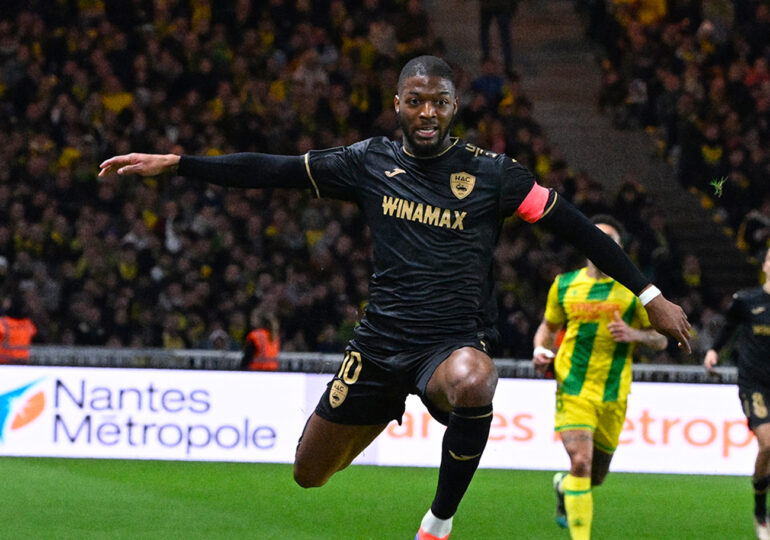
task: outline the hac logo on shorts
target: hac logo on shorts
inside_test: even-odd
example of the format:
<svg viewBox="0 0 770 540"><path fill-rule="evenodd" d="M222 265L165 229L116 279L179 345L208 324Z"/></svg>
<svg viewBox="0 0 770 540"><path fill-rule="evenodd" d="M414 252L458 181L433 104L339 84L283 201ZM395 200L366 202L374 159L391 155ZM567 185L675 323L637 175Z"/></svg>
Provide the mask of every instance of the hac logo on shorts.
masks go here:
<svg viewBox="0 0 770 540"><path fill-rule="evenodd" d="M329 401L332 408L336 408L342 404L346 398L348 393L348 386L338 380L333 381L330 391Z"/></svg>

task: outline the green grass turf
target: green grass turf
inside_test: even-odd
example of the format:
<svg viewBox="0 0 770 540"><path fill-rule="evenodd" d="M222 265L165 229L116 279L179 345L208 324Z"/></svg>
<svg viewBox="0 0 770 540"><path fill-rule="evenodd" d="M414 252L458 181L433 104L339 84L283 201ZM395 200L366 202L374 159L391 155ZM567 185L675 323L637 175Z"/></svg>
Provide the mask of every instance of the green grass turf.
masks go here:
<svg viewBox="0 0 770 540"><path fill-rule="evenodd" d="M304 490L293 484L290 465L144 461L13 458L0 458L0 539L187 539L412 539L434 493L437 470L429 468L394 468L354 466L338 474L324 488ZM623 474L612 472L603 486L594 492L595 511L593 533L594 539L723 539L752 538L751 512L752 496L748 478L737 477ZM479 470L456 516L452 540L511 539L569 539L568 533L557 528L553 520L554 505L550 471Z"/></svg>

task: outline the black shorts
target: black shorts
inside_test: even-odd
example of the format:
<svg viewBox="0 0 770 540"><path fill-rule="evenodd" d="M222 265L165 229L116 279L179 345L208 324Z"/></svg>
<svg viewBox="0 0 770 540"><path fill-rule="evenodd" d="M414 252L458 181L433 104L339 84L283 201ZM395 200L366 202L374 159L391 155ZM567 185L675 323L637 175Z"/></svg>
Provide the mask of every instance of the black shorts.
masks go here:
<svg viewBox="0 0 770 540"><path fill-rule="evenodd" d="M430 413L438 421L446 425L449 413L436 408L425 396L427 384L437 367L457 349L469 346L485 352L484 336L480 335L476 340L457 342L388 357L375 358L367 357L351 344L346 350L343 362L338 372L329 383L314 412L330 422L352 425L369 425L384 424L396 419L400 424L405 408L405 401L408 394L416 394L420 397Z"/></svg>
<svg viewBox="0 0 770 540"><path fill-rule="evenodd" d="M739 395L744 413L747 418L749 427L752 431L758 426L770 422L770 412L767 407L770 407L770 390L755 386L739 386Z"/></svg>

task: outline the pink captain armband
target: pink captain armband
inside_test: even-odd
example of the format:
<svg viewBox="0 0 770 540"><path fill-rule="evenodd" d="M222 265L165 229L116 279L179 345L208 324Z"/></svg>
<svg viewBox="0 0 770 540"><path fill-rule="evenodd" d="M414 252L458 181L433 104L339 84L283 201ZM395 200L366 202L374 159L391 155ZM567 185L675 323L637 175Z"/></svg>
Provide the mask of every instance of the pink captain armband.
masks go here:
<svg viewBox="0 0 770 540"><path fill-rule="evenodd" d="M652 285L642 292L638 297L642 305L645 306L652 300L663 293L659 290L656 286Z"/></svg>
<svg viewBox="0 0 770 540"><path fill-rule="evenodd" d="M523 219L529 223L533 223L542 217L550 194L550 190L536 183L535 183L519 207L517 212Z"/></svg>

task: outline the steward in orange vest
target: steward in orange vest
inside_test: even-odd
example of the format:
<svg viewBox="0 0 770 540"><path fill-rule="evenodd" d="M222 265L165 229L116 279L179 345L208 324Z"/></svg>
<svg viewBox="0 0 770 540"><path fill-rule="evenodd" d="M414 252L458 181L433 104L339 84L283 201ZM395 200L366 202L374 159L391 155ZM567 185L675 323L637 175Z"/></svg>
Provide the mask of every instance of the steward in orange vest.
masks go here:
<svg viewBox="0 0 770 540"><path fill-rule="evenodd" d="M29 362L29 350L32 339L37 334L37 329L33 322L22 314L19 306L15 305L19 301L11 301L9 305L6 301L7 308L0 317L0 364L24 364Z"/></svg>
<svg viewBox="0 0 770 540"><path fill-rule="evenodd" d="M241 368L245 370L274 371L278 370L278 357L280 350L280 340L277 320L272 316L261 316L259 318L261 323L258 328L251 331L246 337L241 365ZM257 318L256 313L251 319Z"/></svg>

